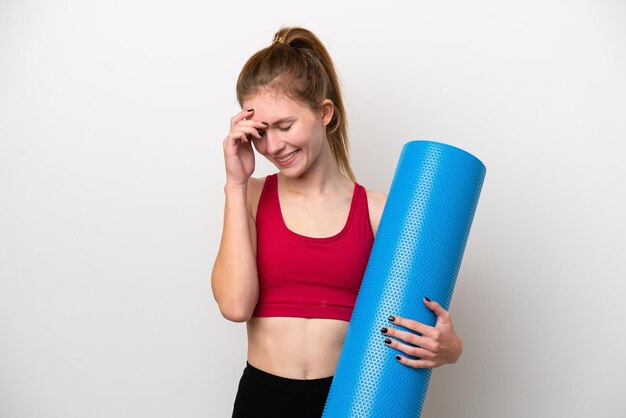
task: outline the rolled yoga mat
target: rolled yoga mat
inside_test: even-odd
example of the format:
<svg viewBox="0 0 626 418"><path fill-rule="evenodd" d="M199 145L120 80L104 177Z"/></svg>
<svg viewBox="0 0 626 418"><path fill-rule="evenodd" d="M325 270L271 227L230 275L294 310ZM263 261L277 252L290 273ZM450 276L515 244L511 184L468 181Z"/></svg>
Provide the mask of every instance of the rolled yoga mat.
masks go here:
<svg viewBox="0 0 626 418"><path fill-rule="evenodd" d="M403 365L394 358L399 354L410 359L414 358L384 344L384 335L379 332L382 326L413 332L388 321L389 315L397 315L434 326L436 322L436 315L426 307L423 301L424 296L438 302L444 309L448 309L486 171L482 162L472 155L458 148L438 142L417 140L405 143L400 156L349 325L323 414L324 418L415 418L420 416L432 369L416 369Z"/></svg>

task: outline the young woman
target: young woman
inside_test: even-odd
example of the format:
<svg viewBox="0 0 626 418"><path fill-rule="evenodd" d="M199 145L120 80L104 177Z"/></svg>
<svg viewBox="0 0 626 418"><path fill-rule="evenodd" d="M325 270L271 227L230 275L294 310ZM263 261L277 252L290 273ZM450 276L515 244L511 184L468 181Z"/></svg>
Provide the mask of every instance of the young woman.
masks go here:
<svg viewBox="0 0 626 418"><path fill-rule="evenodd" d="M223 142L226 171L224 225L222 239L212 274L212 290L223 316L228 320L247 323L248 355L234 404L233 417L317 417L321 416L386 199L385 194L367 190L356 182L349 163L346 116L337 75L326 49L314 34L303 28L287 27L277 32L271 45L255 53L242 68L237 84L237 98L243 110L230 120L230 131ZM396 351L398 361L408 367L431 368L456 362L462 352L462 340L454 331L450 316L438 303L425 299L415 303L423 303L439 317L434 328L405 317L390 317L390 326L381 329L381 343ZM276 166L277 172L264 178L253 178L255 159L253 145L257 152ZM413 361L402 354L419 358Z"/></svg>

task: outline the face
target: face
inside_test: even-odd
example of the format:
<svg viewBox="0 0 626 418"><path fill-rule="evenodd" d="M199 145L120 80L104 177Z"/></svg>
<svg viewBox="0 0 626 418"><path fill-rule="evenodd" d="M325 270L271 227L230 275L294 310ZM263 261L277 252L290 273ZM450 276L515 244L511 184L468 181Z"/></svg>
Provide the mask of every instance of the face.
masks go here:
<svg viewBox="0 0 626 418"><path fill-rule="evenodd" d="M254 108L252 119L269 123L261 139L252 137L253 143L257 151L264 156L271 162L284 174L291 177L295 177L306 171L327 154L323 147L329 147L326 138L326 125L331 121L333 109L331 100L324 101L321 110L314 110L293 100L282 94L269 90L264 90L255 95L248 98L242 103L244 109Z"/></svg>

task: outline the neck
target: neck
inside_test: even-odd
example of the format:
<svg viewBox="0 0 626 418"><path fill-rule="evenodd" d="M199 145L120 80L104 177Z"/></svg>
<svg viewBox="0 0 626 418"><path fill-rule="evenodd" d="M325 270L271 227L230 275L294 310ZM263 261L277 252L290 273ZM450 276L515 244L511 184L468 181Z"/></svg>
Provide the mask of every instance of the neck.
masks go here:
<svg viewBox="0 0 626 418"><path fill-rule="evenodd" d="M280 180L286 189L294 193L311 196L325 194L336 190L342 187L350 187L352 181L341 173L334 159L328 141L325 141L318 159L308 168L308 170L297 177L287 177L279 173Z"/></svg>

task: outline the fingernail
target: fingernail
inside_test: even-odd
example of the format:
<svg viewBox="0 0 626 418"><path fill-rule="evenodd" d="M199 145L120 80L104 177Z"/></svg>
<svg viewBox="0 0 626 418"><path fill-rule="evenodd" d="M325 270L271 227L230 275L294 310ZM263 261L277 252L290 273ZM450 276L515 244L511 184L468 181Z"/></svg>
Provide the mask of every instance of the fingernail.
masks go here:
<svg viewBox="0 0 626 418"><path fill-rule="evenodd" d="M266 122L260 122L266 126L268 126L270 125Z"/></svg>
<svg viewBox="0 0 626 418"><path fill-rule="evenodd" d="M427 297L423 297L427 300L425 301L432 302L430 301L432 300Z"/></svg>
<svg viewBox="0 0 626 418"><path fill-rule="evenodd" d="M383 341L387 344L391 344L391 340L388 338L387 338Z"/></svg>
<svg viewBox="0 0 626 418"><path fill-rule="evenodd" d="M389 321L393 322L395 321L395 317L393 316L389 316L388 319Z"/></svg>
<svg viewBox="0 0 626 418"><path fill-rule="evenodd" d="M397 360L401 360L401 358L398 354L396 357Z"/></svg>
<svg viewBox="0 0 626 418"><path fill-rule="evenodd" d="M380 331L384 334L388 332L388 329L386 327L382 327Z"/></svg>
<svg viewBox="0 0 626 418"><path fill-rule="evenodd" d="M255 109L252 108L250 109L248 109L247 112L251 112Z"/></svg>

